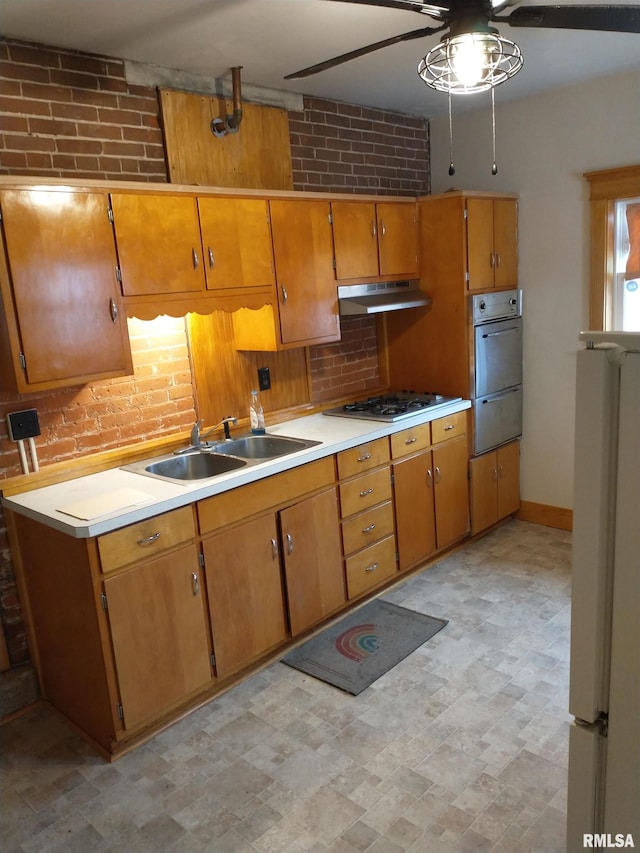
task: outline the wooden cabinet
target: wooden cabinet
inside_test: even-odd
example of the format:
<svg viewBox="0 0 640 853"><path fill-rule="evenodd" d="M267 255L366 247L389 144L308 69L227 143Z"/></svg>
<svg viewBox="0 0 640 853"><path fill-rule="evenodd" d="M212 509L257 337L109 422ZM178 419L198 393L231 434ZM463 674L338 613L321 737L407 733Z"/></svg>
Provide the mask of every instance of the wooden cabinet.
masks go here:
<svg viewBox="0 0 640 853"><path fill-rule="evenodd" d="M484 291L496 288L515 288L518 282L517 257L517 216L516 201L507 199L468 198L466 203L467 219L468 289L475 291Z"/></svg>
<svg viewBox="0 0 640 853"><path fill-rule="evenodd" d="M340 340L337 291L333 268L333 246L328 201L272 200L269 202L277 284L277 301L258 310L243 309L233 314L234 337L236 348L242 350L265 350L272 351Z"/></svg>
<svg viewBox="0 0 640 853"><path fill-rule="evenodd" d="M5 252L0 253L0 390L16 393L28 393L133 373L126 319L116 277L117 262L107 192L73 190L53 186L50 191L34 189L5 189L0 192L0 201Z"/></svg>
<svg viewBox="0 0 640 853"><path fill-rule="evenodd" d="M471 529L472 535L481 532L519 509L520 505L519 483L520 447L518 440L470 460L471 493Z"/></svg>
<svg viewBox="0 0 640 853"><path fill-rule="evenodd" d="M340 541L337 493L334 487L280 511L280 523L291 633L294 637L343 607L346 601Z"/></svg>
<svg viewBox="0 0 640 853"><path fill-rule="evenodd" d="M433 298L429 308L392 312L386 315L389 371L390 387L434 391L448 396L473 397L474 348L470 294L497 288L510 289L517 287L517 198L511 195L454 191L417 199L420 252L420 287Z"/></svg>
<svg viewBox="0 0 640 853"><path fill-rule="evenodd" d="M336 276L337 280L402 276L416 278L418 269L416 211L415 203L379 202L379 203L337 201L331 203L335 252Z"/></svg>
<svg viewBox="0 0 640 853"><path fill-rule="evenodd" d="M131 728L153 718L191 694L208 686L212 676L204 598L197 547L192 542L174 551L158 556L143 564L106 579L104 583L107 610L125 728Z"/></svg>
<svg viewBox="0 0 640 853"><path fill-rule="evenodd" d="M342 536L348 599L355 599L394 577L397 569L391 481L389 461L389 442L387 438L381 438L337 454L341 515Z"/></svg>
<svg viewBox="0 0 640 853"><path fill-rule="evenodd" d="M122 287L124 297L147 296L201 292L205 287L204 264L196 198L185 195L130 193L112 193L111 198Z"/></svg>
<svg viewBox="0 0 640 853"><path fill-rule="evenodd" d="M237 288L271 288L275 283L274 267L268 204L266 199L214 197L198 197L198 206L207 290L224 291Z"/></svg>
<svg viewBox="0 0 640 853"><path fill-rule="evenodd" d="M455 415L435 420L431 423L407 429L393 435L392 448L396 529L400 570L408 569L464 537L469 531L467 466L466 413L462 412ZM424 450L429 441L431 446Z"/></svg>
<svg viewBox="0 0 640 853"><path fill-rule="evenodd" d="M214 646L216 672L219 677L225 677L239 670L272 648L284 642L288 635L280 560L280 546L275 513L268 513L238 526L226 529L203 540L203 550Z"/></svg>

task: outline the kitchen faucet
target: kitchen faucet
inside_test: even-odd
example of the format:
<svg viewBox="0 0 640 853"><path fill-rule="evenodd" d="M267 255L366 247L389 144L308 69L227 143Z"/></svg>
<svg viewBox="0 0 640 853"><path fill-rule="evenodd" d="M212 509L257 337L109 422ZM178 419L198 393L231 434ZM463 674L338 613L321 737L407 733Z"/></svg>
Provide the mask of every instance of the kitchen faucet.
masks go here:
<svg viewBox="0 0 640 853"><path fill-rule="evenodd" d="M197 449L202 449L210 445L205 441L213 432L223 426L224 430L225 440L231 440L230 428L230 424L237 425L237 418L232 416L228 416L212 427L203 434L201 432L201 427L204 421L200 419L196 421L191 431L191 440L189 446L173 452L176 454L182 454Z"/></svg>

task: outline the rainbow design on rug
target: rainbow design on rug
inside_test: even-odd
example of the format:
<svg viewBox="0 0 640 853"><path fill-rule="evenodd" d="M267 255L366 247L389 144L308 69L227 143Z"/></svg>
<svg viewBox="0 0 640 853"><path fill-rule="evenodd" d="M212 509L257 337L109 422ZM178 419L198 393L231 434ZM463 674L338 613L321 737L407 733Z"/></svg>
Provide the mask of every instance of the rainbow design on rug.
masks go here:
<svg viewBox="0 0 640 853"><path fill-rule="evenodd" d="M335 646L339 653L357 663L359 663L379 648L378 639L376 632L376 625L369 623L352 627L338 636L335 641Z"/></svg>

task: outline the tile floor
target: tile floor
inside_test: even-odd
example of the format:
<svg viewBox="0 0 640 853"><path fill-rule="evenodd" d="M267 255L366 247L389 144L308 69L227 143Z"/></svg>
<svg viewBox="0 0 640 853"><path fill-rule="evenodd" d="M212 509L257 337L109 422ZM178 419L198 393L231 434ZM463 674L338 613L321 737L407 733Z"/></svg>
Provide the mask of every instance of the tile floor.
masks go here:
<svg viewBox="0 0 640 853"><path fill-rule="evenodd" d="M383 596L401 605L450 620L448 626L356 698L277 662L112 765L104 762L46 708L38 708L2 727L0 845L4 853L201 853L354 853L409 853L564 851L568 720L567 708L570 551L570 534L513 520L481 540L462 549Z"/></svg>

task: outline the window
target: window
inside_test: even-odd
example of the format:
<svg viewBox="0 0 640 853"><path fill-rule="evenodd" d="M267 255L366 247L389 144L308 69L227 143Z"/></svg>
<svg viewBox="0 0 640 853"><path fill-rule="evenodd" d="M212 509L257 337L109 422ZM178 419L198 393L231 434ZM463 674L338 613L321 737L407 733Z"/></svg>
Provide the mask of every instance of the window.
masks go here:
<svg viewBox="0 0 640 853"><path fill-rule="evenodd" d="M613 328L624 331L640 331L640 198L629 201L615 201L615 239L613 265Z"/></svg>
<svg viewBox="0 0 640 853"><path fill-rule="evenodd" d="M587 173L583 176L590 182L591 234L591 260L589 328L593 330L640 330L640 245L640 164L604 171Z"/></svg>

